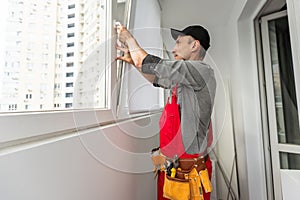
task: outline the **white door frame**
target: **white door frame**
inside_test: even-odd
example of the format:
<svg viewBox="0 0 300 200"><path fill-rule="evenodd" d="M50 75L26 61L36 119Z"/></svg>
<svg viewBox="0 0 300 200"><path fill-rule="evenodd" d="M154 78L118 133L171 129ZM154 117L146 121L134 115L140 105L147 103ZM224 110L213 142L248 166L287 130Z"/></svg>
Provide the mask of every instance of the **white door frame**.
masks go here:
<svg viewBox="0 0 300 200"><path fill-rule="evenodd" d="M274 193L275 200L283 198L282 193L281 177L280 166L280 159L279 154L280 152L293 153L300 154L300 145L284 144L278 142L277 130L277 123L275 107L274 93L274 89L272 71L272 67L270 49L270 45L268 23L271 20L277 19L282 17L287 16L287 11L283 11L274 13L267 16L261 17L261 32L263 52L264 68L265 73L266 95L269 131L270 142L271 152L273 181Z"/></svg>

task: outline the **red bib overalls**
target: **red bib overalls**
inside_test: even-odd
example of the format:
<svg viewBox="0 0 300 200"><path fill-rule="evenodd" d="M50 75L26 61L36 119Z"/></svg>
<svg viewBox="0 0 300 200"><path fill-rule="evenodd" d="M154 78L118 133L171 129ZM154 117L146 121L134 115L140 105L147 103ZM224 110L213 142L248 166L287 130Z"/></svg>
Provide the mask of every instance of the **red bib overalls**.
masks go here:
<svg viewBox="0 0 300 200"><path fill-rule="evenodd" d="M160 126L160 149L163 155L168 156L166 157L172 158L176 155L181 158L194 158L200 156L197 154L192 155L185 152L184 146L182 141L182 137L180 125L180 119L179 106L177 103L177 84L172 91L172 100L171 103L169 97L167 102L162 113L159 124ZM165 172L160 172L158 175L157 196L157 200L169 200L163 197L164 173ZM209 174L209 178L211 179L212 168L210 159L208 158L206 162L206 166ZM210 193L204 193L204 200L210 200ZM211 125L210 130L211 132Z"/></svg>

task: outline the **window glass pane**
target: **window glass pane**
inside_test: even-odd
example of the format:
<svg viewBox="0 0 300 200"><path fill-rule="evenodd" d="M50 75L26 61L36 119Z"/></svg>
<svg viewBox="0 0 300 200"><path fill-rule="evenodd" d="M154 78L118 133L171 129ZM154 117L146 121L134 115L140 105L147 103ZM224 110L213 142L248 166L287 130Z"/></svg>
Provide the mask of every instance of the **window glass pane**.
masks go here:
<svg viewBox="0 0 300 200"><path fill-rule="evenodd" d="M280 152L280 168L283 169L293 169L300 170L300 154L296 154L290 153Z"/></svg>
<svg viewBox="0 0 300 200"><path fill-rule="evenodd" d="M73 5L68 5L68 9L72 9L75 8L75 4L71 4Z"/></svg>
<svg viewBox="0 0 300 200"><path fill-rule="evenodd" d="M69 14L68 16L69 20L71 18L75 18L75 14Z"/></svg>
<svg viewBox="0 0 300 200"><path fill-rule="evenodd" d="M74 65L74 63L73 62L70 62L66 63L66 66L69 67L73 67Z"/></svg>
<svg viewBox="0 0 300 200"><path fill-rule="evenodd" d="M118 11L124 10L125 1L114 0L110 1L88 0L90 1L74 1L58 0L58 3L47 3L47 1L25 0L27 1L11 0L2 0L0 9L1 13L0 42L0 112L30 111L71 109L75 107L74 101L77 101L78 108L107 108L108 82L110 79L108 71L107 61L108 57L107 40L112 36L107 34L107 30L111 30L112 23L107 23L107 10L112 8L104 3L113 3L120 8ZM93 98L86 98L85 94L92 95Z"/></svg>
<svg viewBox="0 0 300 200"><path fill-rule="evenodd" d="M68 38L76 36L75 35L75 33L68 33L67 36Z"/></svg>
<svg viewBox="0 0 300 200"><path fill-rule="evenodd" d="M66 72L66 77L73 77L74 75L74 73L72 72L68 72L67 74Z"/></svg>
<svg viewBox="0 0 300 200"><path fill-rule="evenodd" d="M274 85L275 104L277 124L277 130L279 144L280 143L300 144L300 135L298 115L298 107L297 103L295 85L293 64L288 23L288 17L283 17L273 20L269 21L269 32L271 49L270 49L272 61L272 73Z"/></svg>
<svg viewBox="0 0 300 200"><path fill-rule="evenodd" d="M70 28L75 27L75 23L70 23L69 25L68 23L68 28Z"/></svg>
<svg viewBox="0 0 300 200"><path fill-rule="evenodd" d="M74 56L74 52L68 52L67 55L67 57L73 57Z"/></svg>
<svg viewBox="0 0 300 200"><path fill-rule="evenodd" d="M74 42L70 42L72 43L67 43L67 47L74 47Z"/></svg>

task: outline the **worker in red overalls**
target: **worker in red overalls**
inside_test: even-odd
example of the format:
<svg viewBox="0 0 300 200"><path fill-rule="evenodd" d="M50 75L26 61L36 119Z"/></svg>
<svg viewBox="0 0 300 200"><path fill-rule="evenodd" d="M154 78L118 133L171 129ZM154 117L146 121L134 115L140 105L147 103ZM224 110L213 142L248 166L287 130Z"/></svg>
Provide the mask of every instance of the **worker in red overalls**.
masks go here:
<svg viewBox="0 0 300 200"><path fill-rule="evenodd" d="M136 67L141 74L156 87L161 87L171 89L172 94L167 103L160 119L160 156L165 157L165 162L158 177L158 199L188 200L191 199L195 200L210 199L211 185L209 180L212 172L211 162L206 151L208 142L207 137L214 100L216 87L216 82L213 69L207 64L203 60L210 45L210 37L208 31L203 27L199 25L189 26L182 30L171 29L172 36L176 42L173 52L175 60L163 59L148 53L140 47L136 40L128 30L120 24L117 28L119 41L123 44L118 49L124 52L124 56L116 58L131 64ZM177 191L181 189L186 192Z"/></svg>

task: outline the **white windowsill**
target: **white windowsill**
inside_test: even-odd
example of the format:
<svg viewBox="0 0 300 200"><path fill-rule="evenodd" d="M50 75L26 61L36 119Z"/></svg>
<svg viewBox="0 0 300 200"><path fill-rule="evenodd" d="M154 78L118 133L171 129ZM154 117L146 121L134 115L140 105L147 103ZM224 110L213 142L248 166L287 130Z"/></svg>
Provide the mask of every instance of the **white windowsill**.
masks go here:
<svg viewBox="0 0 300 200"><path fill-rule="evenodd" d="M161 112L161 110L155 110L148 112L144 112L133 114L120 118L116 117L111 110L81 110L61 111L14 113L0 114L0 135L0 149L4 149L12 146L44 140L57 137L63 137L75 133L79 131L86 130L117 123L124 121L152 115Z"/></svg>

